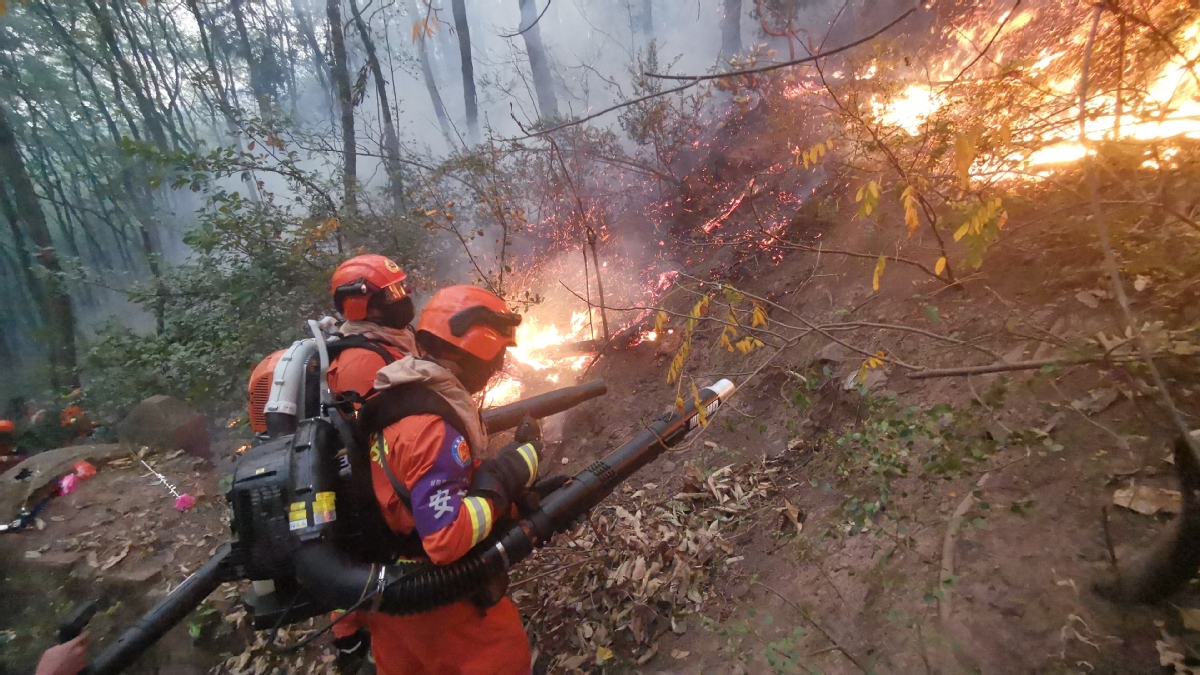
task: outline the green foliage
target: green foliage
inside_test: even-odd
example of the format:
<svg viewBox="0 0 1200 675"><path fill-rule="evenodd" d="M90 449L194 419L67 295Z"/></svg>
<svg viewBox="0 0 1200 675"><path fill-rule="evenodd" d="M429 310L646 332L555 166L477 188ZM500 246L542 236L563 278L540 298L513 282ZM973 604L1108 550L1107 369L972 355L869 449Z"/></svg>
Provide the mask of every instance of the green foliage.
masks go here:
<svg viewBox="0 0 1200 675"><path fill-rule="evenodd" d="M847 430L833 442L843 451L836 469L841 477L866 474L874 478L877 491L871 494L851 496L843 510L852 522L850 534L854 535L866 529L878 513L886 510L892 493L891 488L892 481L916 471L933 478L954 476L962 471L967 463L980 461L989 456L991 447L972 431L976 425L968 412L955 410L944 404L925 409L914 407L899 409L891 398L867 397L868 415L860 425Z"/></svg>
<svg viewBox="0 0 1200 675"><path fill-rule="evenodd" d="M163 270L160 280L139 285L128 292L131 301L161 316L161 330L144 335L114 321L101 328L86 351L86 365L91 376L86 386L88 398L104 417L116 416L149 395L166 393L210 411L230 411L245 406L248 373L259 360L308 333L303 322L331 311L327 279L340 261L366 248L392 257L412 271L420 230L405 221L357 216L343 222L331 216L312 217L320 208L305 209L303 203L282 203L266 191L259 202L215 186L213 178L229 174L252 157L220 149L203 156L187 154L158 159L176 169L178 186L190 185L206 191L210 197L184 241L197 253L193 261ZM298 182L312 180L293 165L281 167Z"/></svg>
<svg viewBox="0 0 1200 675"><path fill-rule="evenodd" d="M800 666L803 652L800 648L800 644L804 636L804 630L802 626L795 626L788 637L767 644L765 648L765 659L774 672L780 675L796 671Z"/></svg>

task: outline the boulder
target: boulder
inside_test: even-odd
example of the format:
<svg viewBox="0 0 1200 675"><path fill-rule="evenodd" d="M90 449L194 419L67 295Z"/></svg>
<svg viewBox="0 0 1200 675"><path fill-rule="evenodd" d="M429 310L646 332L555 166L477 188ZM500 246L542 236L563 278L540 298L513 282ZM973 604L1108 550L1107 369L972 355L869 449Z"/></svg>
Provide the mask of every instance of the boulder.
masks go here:
<svg viewBox="0 0 1200 675"><path fill-rule="evenodd" d="M119 424L117 429L120 440L137 445L143 445L168 450L182 449L192 455L208 459L212 455L206 417L178 399L164 395L155 395L143 401Z"/></svg>
<svg viewBox="0 0 1200 675"><path fill-rule="evenodd" d="M71 472L74 464L83 459L94 463L108 460L126 454L129 450L117 444L63 447L43 452L28 458L0 475L0 522L8 522L16 517L19 511L28 499L49 486L59 477Z"/></svg>

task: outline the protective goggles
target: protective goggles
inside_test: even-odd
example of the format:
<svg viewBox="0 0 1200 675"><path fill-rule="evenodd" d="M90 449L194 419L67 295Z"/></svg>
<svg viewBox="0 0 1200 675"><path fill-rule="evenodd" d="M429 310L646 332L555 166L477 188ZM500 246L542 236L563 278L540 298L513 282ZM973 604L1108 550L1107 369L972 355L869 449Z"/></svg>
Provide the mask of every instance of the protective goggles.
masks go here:
<svg viewBox="0 0 1200 675"><path fill-rule="evenodd" d="M482 305L476 305L460 311L451 316L449 323L452 335L458 338L463 337L471 328L481 325L488 326L497 332L500 336L509 340L515 340L515 329L522 321L522 316L509 312L500 312Z"/></svg>
<svg viewBox="0 0 1200 675"><path fill-rule="evenodd" d="M355 295L367 296L378 292L384 294L385 302L389 304L402 300L409 295L409 290L405 286L402 281L398 281L382 288L378 287L373 283L364 278L360 278L355 281L338 287L335 292L336 296L341 297Z"/></svg>

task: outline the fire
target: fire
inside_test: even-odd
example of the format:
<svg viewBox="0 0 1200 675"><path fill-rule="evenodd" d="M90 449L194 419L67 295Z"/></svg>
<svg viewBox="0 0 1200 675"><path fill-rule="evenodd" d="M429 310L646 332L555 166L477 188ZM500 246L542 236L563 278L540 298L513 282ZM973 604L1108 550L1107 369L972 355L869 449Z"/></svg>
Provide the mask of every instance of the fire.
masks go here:
<svg viewBox="0 0 1200 675"><path fill-rule="evenodd" d="M493 380L484 395L481 407L486 408L509 404L520 399L523 389L522 383L506 374L502 373Z"/></svg>
<svg viewBox="0 0 1200 675"><path fill-rule="evenodd" d="M885 104L874 103L875 112L885 124L902 128L910 135L915 136L920 135L923 123L947 101L944 96L927 86L914 84L909 86L898 96Z"/></svg>
<svg viewBox="0 0 1200 675"><path fill-rule="evenodd" d="M568 328L561 329L554 323L543 323L536 318L530 316L517 328L516 335L517 346L509 349L508 354L517 361L539 371L548 369L565 367L575 370L581 369L587 360L586 356L566 356L557 351L568 344L589 339L589 316L587 312L572 312Z"/></svg>
<svg viewBox="0 0 1200 675"><path fill-rule="evenodd" d="M1102 88L1093 81L1087 104L1086 142L1121 140L1144 141L1173 138L1200 139L1200 87L1193 69L1200 56L1200 18L1181 31L1178 53L1142 84L1132 77L1138 65L1131 61L1127 68L1119 116L1117 92L1111 87ZM1027 176L1013 168L1021 166L1034 170L1077 162L1091 152L1081 143L1075 121L1079 116L1078 88L1080 81L1079 66L1068 67L1064 58L1079 58L1077 50L1087 39L1087 25L1081 25L1073 34L1029 57L1030 64L1021 71L1006 71L1002 77L1026 78L1050 99L1065 103L1057 112L1038 123L1051 131L1019 133L1014 126L1012 141L1021 149L989 162L981 161L972 167L972 174L1015 179ZM953 82L964 83L974 78L984 82L990 78L977 67L965 79L959 77L965 64L979 53L979 46L987 42L1005 15L1000 15L990 25L986 22L957 30L960 50L939 64L932 64L923 74L932 84L910 83L891 97L882 96L870 104L880 123L919 137L927 120L951 111L950 104L966 104L949 85ZM1008 63L1020 54L1008 54L1003 38L1025 31L1038 30L1041 24L1035 10L1020 13L1005 24L990 60L995 63ZM875 64L870 64L857 79L861 81L877 79Z"/></svg>

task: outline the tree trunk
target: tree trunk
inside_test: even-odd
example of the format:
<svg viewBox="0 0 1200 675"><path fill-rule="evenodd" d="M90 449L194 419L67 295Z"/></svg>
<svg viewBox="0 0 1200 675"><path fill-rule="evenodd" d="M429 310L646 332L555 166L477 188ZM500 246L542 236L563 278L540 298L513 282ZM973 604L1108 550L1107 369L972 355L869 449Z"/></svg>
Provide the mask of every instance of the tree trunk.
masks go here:
<svg viewBox="0 0 1200 675"><path fill-rule="evenodd" d="M171 151L156 107L142 87L142 82L127 59L122 54L113 25L106 6L98 4L96 0L86 0L86 4L96 20L99 27L101 36L116 65L120 70L121 78L133 96L146 128L157 148L164 153ZM99 0L103 3L107 0Z"/></svg>
<svg viewBox="0 0 1200 675"><path fill-rule="evenodd" d="M471 144L478 143L480 137L476 90L473 72L472 49L469 28L464 0L452 0L452 10L459 46L462 74L466 117Z"/></svg>
<svg viewBox="0 0 1200 675"><path fill-rule="evenodd" d="M333 54L332 77L336 87L342 127L344 160L343 167L344 205L350 213L356 212L356 159L354 109L344 38L344 30L341 14L340 0L326 0L327 13Z"/></svg>
<svg viewBox="0 0 1200 675"><path fill-rule="evenodd" d="M314 69L321 84L322 89L326 94L331 107L335 97L330 86L328 71L328 64L316 38L311 19L307 11L301 4L302 0L291 0L293 11L297 19L299 29L304 38L311 53Z"/></svg>
<svg viewBox="0 0 1200 675"><path fill-rule="evenodd" d="M264 86L259 70L259 64L254 55L245 21L243 6L243 0L234 0L230 5L233 16L234 16L238 47L247 66L251 91L255 98L260 114L261 119L268 120L272 118L272 107L271 96Z"/></svg>
<svg viewBox="0 0 1200 675"><path fill-rule="evenodd" d="M520 29L525 42L530 65L541 118L545 120L557 117L558 111L552 74L540 35L540 26L536 23L538 12L535 0L518 0L521 14Z"/></svg>
<svg viewBox="0 0 1200 675"><path fill-rule="evenodd" d="M722 44L720 56L723 65L742 51L740 19L742 12L742 0L723 0L723 17L721 22Z"/></svg>
<svg viewBox="0 0 1200 675"><path fill-rule="evenodd" d="M449 120L444 104L440 95L432 68L428 51L425 32L423 30L418 38L418 51L424 79L442 133L447 143L450 147L454 146ZM420 6L417 0L412 0L414 11L414 16L420 16Z"/></svg>
<svg viewBox="0 0 1200 675"><path fill-rule="evenodd" d="M0 172L12 188L17 218L26 225L29 237L38 250L35 257L46 273L41 276L38 292L43 318L49 330L51 385L58 390L79 387L75 339L75 318L69 295L59 276L62 271L55 253L45 217L21 155L4 106L0 102Z"/></svg>
<svg viewBox="0 0 1200 675"><path fill-rule="evenodd" d="M389 104L386 82L376 52L374 43L369 34L368 27L362 18L356 0L349 0L355 23L366 51L368 64L372 72L381 111L381 122L383 129L383 148L385 156L385 163L394 209L398 212L405 210L405 203L398 137Z"/></svg>

